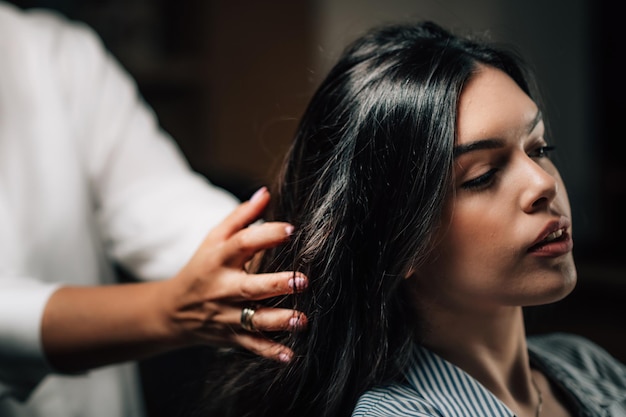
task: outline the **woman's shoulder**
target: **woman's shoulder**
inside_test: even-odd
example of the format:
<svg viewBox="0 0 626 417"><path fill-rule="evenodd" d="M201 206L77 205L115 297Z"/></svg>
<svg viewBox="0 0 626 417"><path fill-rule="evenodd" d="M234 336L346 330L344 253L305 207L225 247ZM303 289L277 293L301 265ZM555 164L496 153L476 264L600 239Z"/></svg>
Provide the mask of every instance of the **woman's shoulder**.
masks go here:
<svg viewBox="0 0 626 417"><path fill-rule="evenodd" d="M531 350L544 355L557 356L567 359L575 359L585 361L590 359L603 361L618 362L615 358L601 346L582 336L568 333L551 333L547 334L530 336L528 339L528 345Z"/></svg>
<svg viewBox="0 0 626 417"><path fill-rule="evenodd" d="M402 384L396 384L374 388L361 395L351 417L432 417L441 415L433 406L422 399L411 386Z"/></svg>
<svg viewBox="0 0 626 417"><path fill-rule="evenodd" d="M578 335L565 333L552 333L554 334L538 335L529 337L528 344L531 354L543 363L560 372L569 374L573 377L579 378L583 377L591 379L597 379L605 381L612 381L626 388L626 366L618 360L602 347L587 338Z"/></svg>

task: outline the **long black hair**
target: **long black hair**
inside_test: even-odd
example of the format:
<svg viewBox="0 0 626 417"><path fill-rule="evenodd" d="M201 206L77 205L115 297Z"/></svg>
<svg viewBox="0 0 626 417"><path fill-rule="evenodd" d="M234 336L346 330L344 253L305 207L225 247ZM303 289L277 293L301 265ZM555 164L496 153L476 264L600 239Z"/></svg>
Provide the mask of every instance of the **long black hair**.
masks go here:
<svg viewBox="0 0 626 417"><path fill-rule="evenodd" d="M301 334L276 336L277 340L290 345L297 355L287 366L241 353L237 362L227 355L218 373L207 376L207 398L197 414L207 416L349 416L360 394L373 386L401 378L413 343L419 343L419 326L404 281L432 251L434 232L439 224L444 203L451 192L453 151L456 135L457 105L463 87L482 64L506 71L531 97L530 79L516 55L483 42L457 37L432 22L395 25L374 29L350 45L318 89L305 112L273 194L273 206L269 218L290 222L297 229L289 243L264 254L258 271L298 270L311 279L307 292L274 301L274 305L302 310L308 315L308 329Z"/></svg>

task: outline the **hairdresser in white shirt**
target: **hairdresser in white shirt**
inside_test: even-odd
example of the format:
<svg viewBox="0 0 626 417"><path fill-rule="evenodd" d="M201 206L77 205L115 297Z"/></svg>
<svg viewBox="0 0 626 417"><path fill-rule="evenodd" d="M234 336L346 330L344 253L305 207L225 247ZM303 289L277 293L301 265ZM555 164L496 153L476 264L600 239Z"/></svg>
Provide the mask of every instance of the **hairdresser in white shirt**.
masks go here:
<svg viewBox="0 0 626 417"><path fill-rule="evenodd" d="M93 417L140 417L144 413L134 360L192 345L240 346L278 361L290 361L291 350L266 340L259 331L293 331L305 325L306 318L295 311L272 309L242 311L256 300L306 289L307 278L291 271L263 276L247 275L245 265L257 251L285 242L293 228L285 223L268 223L246 227L255 221L271 197L264 188L240 206L235 198L192 172L171 139L159 127L152 112L138 95L134 82L110 56L90 29L47 12L28 12L0 2L0 416ZM116 261L145 283L117 284L112 264Z"/></svg>

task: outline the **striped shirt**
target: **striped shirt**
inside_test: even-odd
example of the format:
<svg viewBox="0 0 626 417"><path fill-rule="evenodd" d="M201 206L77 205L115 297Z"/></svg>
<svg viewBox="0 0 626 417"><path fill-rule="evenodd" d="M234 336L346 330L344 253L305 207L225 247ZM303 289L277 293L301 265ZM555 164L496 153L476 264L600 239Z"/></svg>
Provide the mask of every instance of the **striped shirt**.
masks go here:
<svg viewBox="0 0 626 417"><path fill-rule="evenodd" d="M411 368L405 373L406 381L396 384L372 389L360 397L352 417L493 417L511 417L515 414L503 403L467 373L423 347L415 347ZM542 371L547 378L562 390L574 415L582 417L626 417L626 366L618 361L601 348L582 337L563 334L552 334L540 336L529 337L528 344L531 365Z"/></svg>

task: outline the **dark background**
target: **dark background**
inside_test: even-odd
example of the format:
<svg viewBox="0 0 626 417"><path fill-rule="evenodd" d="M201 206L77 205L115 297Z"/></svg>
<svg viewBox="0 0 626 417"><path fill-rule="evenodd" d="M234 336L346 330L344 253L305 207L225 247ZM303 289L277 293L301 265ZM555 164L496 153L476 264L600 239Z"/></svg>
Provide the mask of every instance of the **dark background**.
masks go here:
<svg viewBox="0 0 626 417"><path fill-rule="evenodd" d="M153 107L164 129L176 139L194 169L244 200L259 186L269 183L289 142L298 119L314 89L345 44L371 25L390 21L429 18L455 29L487 31L497 40L517 45L536 68L546 102L559 157L557 162L568 187L574 215L576 245L574 250L580 281L574 293L561 303L527 310L528 332L567 331L588 336L626 363L626 253L626 189L625 86L618 54L622 54L624 38L616 3L605 0L557 0L545 3L539 0L483 0L472 2L421 0L394 0L383 2L352 0L279 0L265 1L189 0L182 2L159 0L44 0L40 1L12 1L21 7L47 7L94 27L112 53L134 77L145 100ZM175 416L184 405L190 403L200 388L204 365L211 359L212 350L199 348L160 356L140 363L150 417Z"/></svg>

